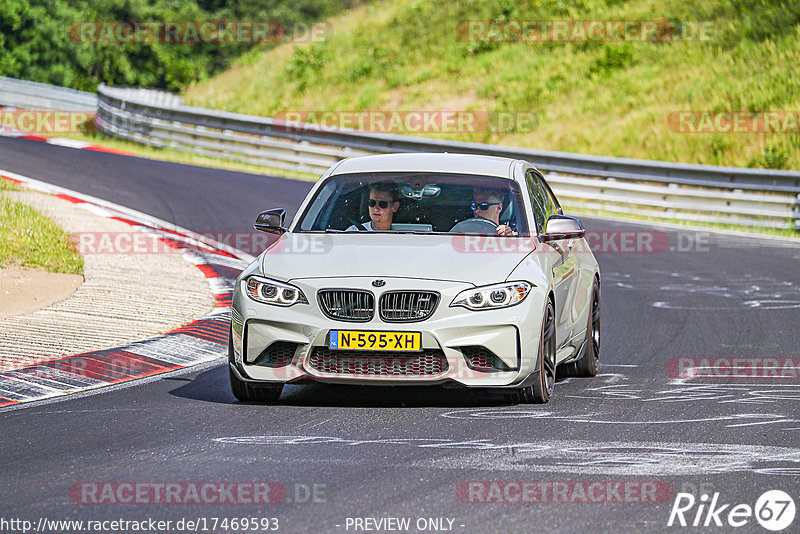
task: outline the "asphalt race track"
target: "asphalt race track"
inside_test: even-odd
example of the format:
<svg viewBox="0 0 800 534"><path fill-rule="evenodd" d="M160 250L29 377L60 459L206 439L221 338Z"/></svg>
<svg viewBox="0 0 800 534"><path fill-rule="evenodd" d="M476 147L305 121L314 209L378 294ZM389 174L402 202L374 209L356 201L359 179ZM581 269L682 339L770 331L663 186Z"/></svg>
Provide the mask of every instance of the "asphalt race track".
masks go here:
<svg viewBox="0 0 800 534"><path fill-rule="evenodd" d="M401 525L385 518L409 519L409 531L502 532L650 532L655 531L766 532L751 515L738 530L727 524L729 511L739 503L753 507L766 490L784 490L800 505L800 246L783 241L584 218L586 229L605 238L609 250L621 232L652 232L669 243L656 252L597 252L602 278L603 338L600 375L593 379L560 379L548 405L510 405L498 394L436 388L370 388L313 385L287 387L277 406L238 403L230 392L225 361L92 394L0 411L0 517L31 521L36 526L40 520L169 520L171 532L195 531L178 520L201 521L195 530L210 532L250 532L233 518L276 519L283 532L352 532ZM26 140L0 139L0 168L112 201L200 232L248 232L258 211L283 206L292 214L311 184L59 147ZM237 503L130 503L92 502L121 484L172 484L233 483L271 482L270 503L243 504L251 493L238 494ZM692 493L698 502L684 513L690 526L706 493L698 527L667 526L678 493ZM713 376L678 379L681 368L716 366ZM728 505L719 515L707 518L708 502L715 493L717 508ZM724 376L726 365L737 367L739 376ZM800 516L785 532L799 530ZM21 531L0 524L1 532ZM75 527L48 531L79 532Z"/></svg>

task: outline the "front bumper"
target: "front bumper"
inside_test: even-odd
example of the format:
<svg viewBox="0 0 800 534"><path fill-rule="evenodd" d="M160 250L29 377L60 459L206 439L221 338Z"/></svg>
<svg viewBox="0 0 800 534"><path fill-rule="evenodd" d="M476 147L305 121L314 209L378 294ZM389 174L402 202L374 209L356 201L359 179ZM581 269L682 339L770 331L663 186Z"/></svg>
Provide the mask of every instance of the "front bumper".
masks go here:
<svg viewBox="0 0 800 534"><path fill-rule="evenodd" d="M535 287L523 302L511 307L495 310L473 311L449 305L458 293L473 286L466 283L409 279L385 279L386 285L378 289L370 286L373 278L354 277L338 279L311 279L290 281L304 292L309 302L285 308L255 302L242 292L242 280L238 281L234 291L232 310L232 345L235 370L243 380L270 383L292 383L310 381L346 384L400 385L447 384L474 387L518 387L536 370L542 311L546 297L543 291ZM445 362L440 371L424 374L409 374L402 372L375 374L363 374L347 369L343 372L332 372L312 363L312 356L328 346L328 335L331 330L353 330L407 332L420 332L424 353L439 354ZM441 293L439 305L426 321L399 323L382 321L377 312L371 321L357 323L330 319L323 314L316 299L317 290L324 288L366 289L373 292L377 302L382 292L396 290L431 290ZM471 368L463 351L463 347L485 347L499 359L503 370ZM276 342L292 349L280 366L264 366L258 358ZM414 358L416 353L385 353L390 368L405 358Z"/></svg>

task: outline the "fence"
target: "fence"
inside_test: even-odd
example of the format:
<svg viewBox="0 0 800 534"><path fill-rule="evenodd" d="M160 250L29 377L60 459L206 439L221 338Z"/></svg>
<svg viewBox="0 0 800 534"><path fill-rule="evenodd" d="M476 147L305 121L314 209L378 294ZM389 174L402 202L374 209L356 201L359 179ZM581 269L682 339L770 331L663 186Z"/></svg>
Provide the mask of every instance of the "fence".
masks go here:
<svg viewBox="0 0 800 534"><path fill-rule="evenodd" d="M285 121L185 106L176 101L165 103L163 93L100 86L99 91L98 128L106 133L157 147L165 147L277 168L320 173L337 161L348 156L394 152L452 152L495 155L529 160L548 175L548 179L563 204L670 219L691 218L701 221L782 228L800 228L800 172L722 167L539 151L509 147L337 129L326 129L314 124L292 123L290 129Z"/></svg>
<svg viewBox="0 0 800 534"><path fill-rule="evenodd" d="M64 88L46 84L3 77L0 77L0 106L28 109L65 111L85 111L96 110L98 103L97 95L91 93Z"/></svg>
<svg viewBox="0 0 800 534"><path fill-rule="evenodd" d="M495 155L527 160L548 174L547 179L564 205L672 219L682 219L755 226L800 229L800 172L701 165L575 154L340 129L328 129L309 123L292 123L290 128L285 121L185 106L177 96L159 91L115 88L102 85L98 89L96 125L106 134L157 147L164 147L270 167L318 174L345 157L378 153L405 152L445 152Z"/></svg>

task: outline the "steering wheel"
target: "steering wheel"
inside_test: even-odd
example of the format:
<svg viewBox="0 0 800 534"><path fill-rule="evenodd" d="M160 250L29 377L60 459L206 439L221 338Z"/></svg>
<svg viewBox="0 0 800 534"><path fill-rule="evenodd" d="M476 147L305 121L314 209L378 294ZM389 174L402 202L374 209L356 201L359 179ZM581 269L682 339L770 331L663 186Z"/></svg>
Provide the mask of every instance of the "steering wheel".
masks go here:
<svg viewBox="0 0 800 534"><path fill-rule="evenodd" d="M368 230L364 224L356 221L345 215L344 214L344 218L348 220L352 225L356 227L358 232L364 231L368 231Z"/></svg>
<svg viewBox="0 0 800 534"><path fill-rule="evenodd" d="M497 230L498 225L489 219L476 217L464 220L458 223L450 229L449 233L469 233L476 234L497 235Z"/></svg>

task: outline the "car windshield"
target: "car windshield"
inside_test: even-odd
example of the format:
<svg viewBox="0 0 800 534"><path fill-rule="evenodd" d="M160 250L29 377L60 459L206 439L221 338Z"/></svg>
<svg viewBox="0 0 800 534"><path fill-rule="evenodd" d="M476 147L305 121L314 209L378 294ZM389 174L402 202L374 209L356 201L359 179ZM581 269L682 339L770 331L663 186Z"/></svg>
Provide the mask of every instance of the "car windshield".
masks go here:
<svg viewBox="0 0 800 534"><path fill-rule="evenodd" d="M517 236L528 236L528 227L519 186L511 179L477 175L421 172L344 174L332 176L317 191L312 201L300 216L294 231L301 232L361 232L380 231L398 233L497 234L496 225L508 225Z"/></svg>

